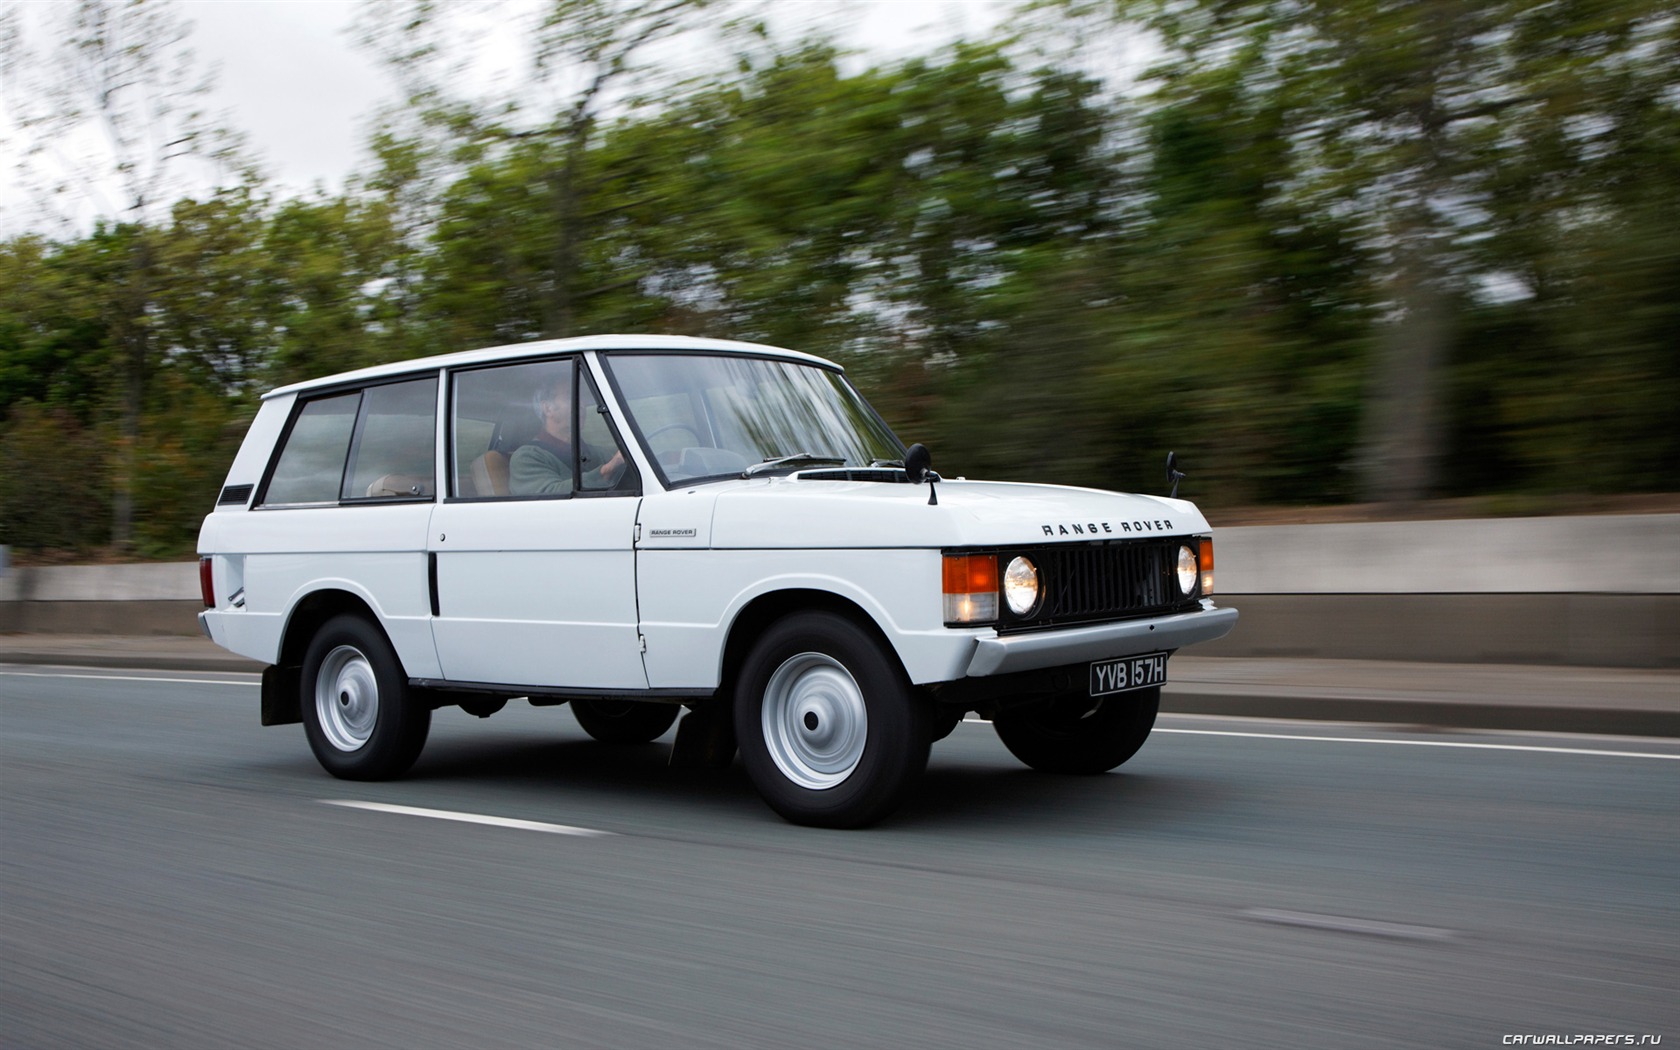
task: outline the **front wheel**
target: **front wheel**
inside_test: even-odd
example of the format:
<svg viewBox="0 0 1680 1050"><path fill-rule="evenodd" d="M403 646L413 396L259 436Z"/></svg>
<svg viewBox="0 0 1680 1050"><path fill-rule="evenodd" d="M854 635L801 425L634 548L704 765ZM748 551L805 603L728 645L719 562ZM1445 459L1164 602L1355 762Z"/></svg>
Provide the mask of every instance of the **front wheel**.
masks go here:
<svg viewBox="0 0 1680 1050"><path fill-rule="evenodd" d="M1140 749L1151 731L1159 708L1160 688L1156 687L1098 698L1081 695L1060 696L998 712L993 721L994 730L1009 751L1029 767L1046 772L1073 774L1095 774L1110 771L1127 761Z"/></svg>
<svg viewBox="0 0 1680 1050"><path fill-rule="evenodd" d="M738 744L750 779L771 808L793 823L827 827L859 827L881 819L903 800L926 768L931 742L931 705L914 693L900 668L872 635L849 619L831 613L809 612L781 618L759 639L740 670L734 708Z"/></svg>
<svg viewBox="0 0 1680 1050"><path fill-rule="evenodd" d="M572 701L570 705L575 718L588 735L600 742L618 745L644 744L659 738L674 724L680 711L680 705L660 703L579 698Z"/></svg>
<svg viewBox="0 0 1680 1050"><path fill-rule="evenodd" d="M380 629L357 615L341 615L327 622L313 637L306 652L301 678L301 712L309 745L322 766L334 776L351 780L380 780L399 776L415 763L429 732L430 708L411 699L401 664Z"/></svg>

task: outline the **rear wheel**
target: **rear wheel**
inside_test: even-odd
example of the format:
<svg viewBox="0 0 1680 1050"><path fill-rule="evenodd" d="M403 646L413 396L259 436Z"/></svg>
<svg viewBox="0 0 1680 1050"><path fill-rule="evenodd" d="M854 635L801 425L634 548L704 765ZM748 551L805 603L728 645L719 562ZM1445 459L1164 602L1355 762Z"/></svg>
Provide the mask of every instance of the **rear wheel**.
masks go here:
<svg viewBox="0 0 1680 1050"><path fill-rule="evenodd" d="M648 743L662 736L675 722L681 709L679 705L673 704L597 699L574 699L570 704L575 718L588 735L600 742L620 745Z"/></svg>
<svg viewBox="0 0 1680 1050"><path fill-rule="evenodd" d="M347 614L330 619L316 634L307 648L302 672L300 706L309 745L322 766L336 777L354 780L379 780L398 776L411 767L423 748L429 730L430 709L410 698L405 673L383 632L362 617Z"/></svg>
<svg viewBox="0 0 1680 1050"><path fill-rule="evenodd" d="M1106 772L1124 763L1140 749L1151 731L1158 711L1160 691L1157 687L1099 698L1076 694L1060 696L998 712L992 721L995 731L1008 750L1026 765L1045 772L1073 774L1094 774Z"/></svg>
<svg viewBox="0 0 1680 1050"><path fill-rule="evenodd" d="M932 736L930 704L915 696L901 669L872 635L851 620L831 613L806 612L779 619L761 637L742 666L735 698L735 720L741 755L752 782L772 809L794 823L830 827L859 827L881 819L904 799L926 768Z"/></svg>

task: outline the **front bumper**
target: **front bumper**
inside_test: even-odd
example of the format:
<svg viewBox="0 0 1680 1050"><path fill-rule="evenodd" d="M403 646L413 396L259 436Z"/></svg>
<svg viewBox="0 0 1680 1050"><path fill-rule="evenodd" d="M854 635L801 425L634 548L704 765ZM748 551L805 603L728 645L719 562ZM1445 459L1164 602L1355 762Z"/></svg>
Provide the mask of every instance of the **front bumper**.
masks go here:
<svg viewBox="0 0 1680 1050"><path fill-rule="evenodd" d="M1033 670L1152 651L1169 650L1222 637L1234 628L1239 611L1209 607L1197 611L1149 619L1066 629L1055 629L980 639L965 674L978 677Z"/></svg>

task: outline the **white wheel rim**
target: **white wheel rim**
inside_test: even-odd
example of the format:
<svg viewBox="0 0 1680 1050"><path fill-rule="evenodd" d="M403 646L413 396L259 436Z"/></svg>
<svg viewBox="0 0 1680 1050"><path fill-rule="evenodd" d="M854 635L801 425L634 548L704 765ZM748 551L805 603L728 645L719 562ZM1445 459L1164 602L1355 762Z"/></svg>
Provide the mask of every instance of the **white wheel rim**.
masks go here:
<svg viewBox="0 0 1680 1050"><path fill-rule="evenodd" d="M822 653L809 652L790 657L774 672L766 686L761 713L763 734L770 756L780 771L793 783L812 790L825 790L844 782L856 768L865 748L868 718L863 693L848 670L840 662Z"/></svg>
<svg viewBox="0 0 1680 1050"><path fill-rule="evenodd" d="M316 677L315 696L318 721L327 740L337 751L352 752L364 746L372 735L378 717L379 699L377 679L367 657L353 646L339 646L327 654Z"/></svg>

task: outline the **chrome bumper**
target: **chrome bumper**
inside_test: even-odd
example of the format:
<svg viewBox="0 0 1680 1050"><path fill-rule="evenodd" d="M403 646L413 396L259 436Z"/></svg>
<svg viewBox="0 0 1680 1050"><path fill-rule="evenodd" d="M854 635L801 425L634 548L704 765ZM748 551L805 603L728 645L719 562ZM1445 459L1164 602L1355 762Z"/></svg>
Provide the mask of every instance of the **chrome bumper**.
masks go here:
<svg viewBox="0 0 1680 1050"><path fill-rule="evenodd" d="M981 639L965 673L977 677L1032 670L1151 651L1177 649L1190 644L1217 639L1230 632L1239 617L1236 609L1206 608L1198 611L1151 619L1011 635Z"/></svg>

